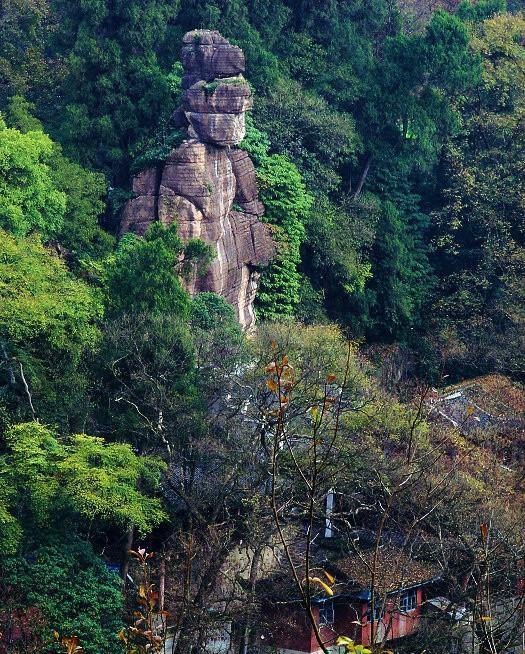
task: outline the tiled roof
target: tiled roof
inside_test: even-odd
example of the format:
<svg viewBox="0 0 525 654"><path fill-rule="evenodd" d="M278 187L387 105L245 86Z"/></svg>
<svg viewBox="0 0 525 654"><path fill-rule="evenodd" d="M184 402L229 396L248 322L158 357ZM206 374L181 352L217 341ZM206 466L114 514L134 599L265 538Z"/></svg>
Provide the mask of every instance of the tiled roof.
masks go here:
<svg viewBox="0 0 525 654"><path fill-rule="evenodd" d="M431 409L431 415L438 415L450 422L464 434L469 434L482 431L513 432L520 432L525 431L525 389L502 375L488 375L466 381L446 388L432 397L429 402Z"/></svg>
<svg viewBox="0 0 525 654"><path fill-rule="evenodd" d="M333 555L328 559L318 560L312 563L312 577L319 577L331 587L335 595L358 595L365 599L368 595L371 587L371 574L374 567L374 551L368 550L362 553L356 553L349 556L339 557ZM375 567L375 591L380 594L390 593L426 583L435 579L441 573L438 566L411 558L400 550L391 546L382 546L379 551ZM258 581L259 590L276 601L297 601L298 596L297 588L291 574L284 568ZM318 585L314 584L312 590L314 601L320 601L329 597ZM330 573L336 579L333 584L329 583L322 571Z"/></svg>
<svg viewBox="0 0 525 654"><path fill-rule="evenodd" d="M327 562L336 578L335 590L339 593L350 592L354 590L370 590L372 582L372 571L375 578L374 586L376 591L382 594L389 593L429 582L437 577L440 571L439 566L416 560L410 557L401 550L390 546L384 546L379 549L374 567L374 553L372 549L340 559Z"/></svg>

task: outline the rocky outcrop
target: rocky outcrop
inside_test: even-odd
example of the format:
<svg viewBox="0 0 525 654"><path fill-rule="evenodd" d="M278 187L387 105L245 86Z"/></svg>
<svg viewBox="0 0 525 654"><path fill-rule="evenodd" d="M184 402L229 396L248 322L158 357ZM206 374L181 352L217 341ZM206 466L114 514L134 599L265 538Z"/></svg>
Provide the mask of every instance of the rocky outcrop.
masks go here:
<svg viewBox="0 0 525 654"><path fill-rule="evenodd" d="M251 89L242 75L245 68L244 54L240 48L231 44L217 32L200 30L187 33L183 39L182 60L185 72L183 83L184 92L182 106L174 116L174 123L187 129L188 137L160 166L142 171L133 180L133 197L124 208L121 225L121 234L130 231L142 236L154 220L169 225L176 221L182 240L198 238L213 246L216 255L206 275L185 282L189 293L212 291L221 295L234 306L240 323L246 330L254 324L253 303L257 289L258 277L257 267L268 262L274 253L274 246L268 228L260 219L265 209L259 200L254 166L247 153L237 148L245 134L245 112L252 107Z"/></svg>

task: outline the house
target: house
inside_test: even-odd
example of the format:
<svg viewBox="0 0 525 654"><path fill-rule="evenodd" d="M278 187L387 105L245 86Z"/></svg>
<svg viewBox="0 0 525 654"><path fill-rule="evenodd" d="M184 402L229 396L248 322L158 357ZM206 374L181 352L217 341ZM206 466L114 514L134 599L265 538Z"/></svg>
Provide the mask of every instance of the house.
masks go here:
<svg viewBox="0 0 525 654"><path fill-rule="evenodd" d="M382 547L375 558L373 551L361 552L335 560L325 560L315 569L326 573L335 580L332 586L333 596L317 592L312 599L312 612L324 643L337 652L336 642L339 636L349 637L357 644L369 645L373 643L388 642L392 650L396 641L412 634L418 629L427 599L432 596L434 583L439 579L438 570L429 564L413 560L395 547ZM270 597L266 610L267 623L271 625L269 632L263 636L267 651L282 654L316 654L321 651L313 628L302 605L288 580L274 578L266 581L266 591ZM376 580L373 595L370 582L372 569Z"/></svg>
<svg viewBox="0 0 525 654"><path fill-rule="evenodd" d="M490 431L512 435L523 435L525 431L525 389L504 376L494 374L471 379L448 387L439 392L435 391L429 399L428 404L430 417L439 418L454 426L465 435L473 435L477 433Z"/></svg>

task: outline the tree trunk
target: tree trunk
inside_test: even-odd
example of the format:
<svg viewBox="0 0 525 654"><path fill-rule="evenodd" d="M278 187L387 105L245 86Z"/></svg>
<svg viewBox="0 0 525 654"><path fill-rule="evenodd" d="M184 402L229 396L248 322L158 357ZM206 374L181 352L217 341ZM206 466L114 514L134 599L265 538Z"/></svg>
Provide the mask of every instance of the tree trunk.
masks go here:
<svg viewBox="0 0 525 654"><path fill-rule="evenodd" d="M164 559L161 559L159 566L159 607L160 611L164 610L165 598L165 592L166 570L166 564Z"/></svg>
<svg viewBox="0 0 525 654"><path fill-rule="evenodd" d="M365 161L363 169L355 192L352 198L356 199L360 194L362 190L369 172L371 161L371 156L367 154Z"/></svg>
<svg viewBox="0 0 525 654"><path fill-rule="evenodd" d="M124 547L122 563L121 568L121 573L123 588L125 589L126 587L130 561L129 552L132 548L133 544L134 532L134 526L132 525L129 529L126 535L126 539Z"/></svg>
<svg viewBox="0 0 525 654"><path fill-rule="evenodd" d="M248 654L252 626L251 613L255 598L255 588L263 553L263 547L261 546L254 551L250 570L249 603L249 610L246 617L243 631L239 648L239 654Z"/></svg>

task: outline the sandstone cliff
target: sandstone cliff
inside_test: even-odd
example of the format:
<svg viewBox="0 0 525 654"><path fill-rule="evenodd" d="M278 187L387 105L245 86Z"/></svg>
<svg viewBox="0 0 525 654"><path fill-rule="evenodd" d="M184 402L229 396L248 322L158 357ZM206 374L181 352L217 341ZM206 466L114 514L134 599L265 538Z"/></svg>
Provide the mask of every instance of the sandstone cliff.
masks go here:
<svg viewBox="0 0 525 654"><path fill-rule="evenodd" d="M183 105L175 117L188 131L188 140L172 152L162 165L142 171L133 181L133 197L126 205L122 216L121 234L130 230L142 236L153 220L168 225L177 222L182 239L198 238L213 246L216 255L207 274L187 282L187 290L192 294L202 291L212 291L221 295L234 306L240 323L247 330L254 322L253 303L257 289L258 277L255 267L268 262L275 250L268 228L260 219L265 207L259 202L254 166L246 152L236 148L245 135L245 113L252 105L251 90L242 75L245 68L244 54L240 48L231 44L217 32L199 30L187 33L183 39L182 58L185 74L183 80Z"/></svg>

